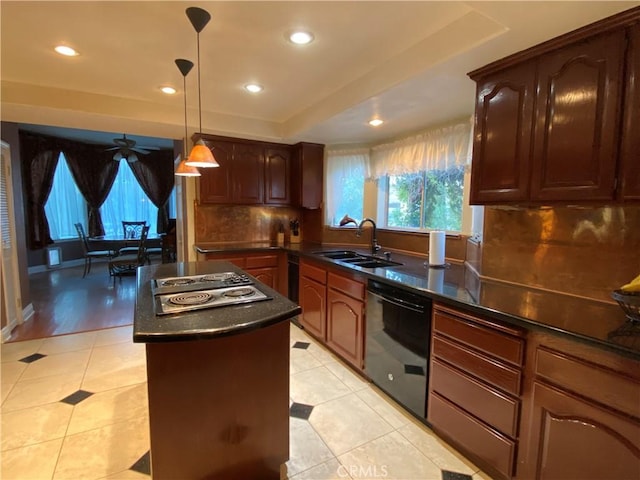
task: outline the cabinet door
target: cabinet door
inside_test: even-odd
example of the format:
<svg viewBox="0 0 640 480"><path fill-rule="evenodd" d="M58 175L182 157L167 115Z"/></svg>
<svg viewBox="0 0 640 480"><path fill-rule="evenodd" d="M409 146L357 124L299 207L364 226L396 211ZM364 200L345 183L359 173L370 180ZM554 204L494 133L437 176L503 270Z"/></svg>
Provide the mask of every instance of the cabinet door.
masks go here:
<svg viewBox="0 0 640 480"><path fill-rule="evenodd" d="M602 409L566 392L534 381L533 390L533 412L531 424L532 459L539 467L536 478L543 480L548 479L623 479L640 478L640 422L631 418L627 418Z"/></svg>
<svg viewBox="0 0 640 480"><path fill-rule="evenodd" d="M201 175L199 178L199 199L200 203L232 203L232 193L231 170L234 148L234 144L230 142L218 141L205 141L206 145L211 149L214 156L220 167L215 168L200 168Z"/></svg>
<svg viewBox="0 0 640 480"><path fill-rule="evenodd" d="M300 278L299 291L299 299L302 310L302 314L299 318L301 323L305 329L315 336L324 341L326 337L326 287L304 276Z"/></svg>
<svg viewBox="0 0 640 480"><path fill-rule="evenodd" d="M284 205L290 204L291 200L291 157L290 150L286 149L267 149L265 152L265 194L264 203Z"/></svg>
<svg viewBox="0 0 640 480"><path fill-rule="evenodd" d="M623 200L640 200L640 137L638 130L640 123L640 24L636 24L630 31L629 44L627 55L628 63L626 80L627 80L624 106L625 112L621 160L621 172L619 186Z"/></svg>
<svg viewBox="0 0 640 480"><path fill-rule="evenodd" d="M261 204L263 200L264 160L263 148L259 145L236 143L234 149L234 154L232 168L233 192L233 197L234 203L243 204Z"/></svg>
<svg viewBox="0 0 640 480"><path fill-rule="evenodd" d="M364 339L363 330L363 302L352 298L335 289L329 288L327 294L327 344L348 361L359 369L363 369L363 359L364 361L363 348Z"/></svg>
<svg viewBox="0 0 640 480"><path fill-rule="evenodd" d="M319 144L301 143L295 146L296 153L295 172L293 176L293 184L295 188L293 202L294 205L310 209L318 209L322 206L323 188L323 174L324 146Z"/></svg>
<svg viewBox="0 0 640 480"><path fill-rule="evenodd" d="M266 267L264 268L247 268L246 271L257 279L264 284L270 287L270 288L277 289L278 283L278 271L276 267Z"/></svg>
<svg viewBox="0 0 640 480"><path fill-rule="evenodd" d="M529 62L515 66L479 80L477 87L470 200L472 204L478 204L508 201L523 201L528 200L530 172L530 151L533 116L533 98L535 94L535 62Z"/></svg>
<svg viewBox="0 0 640 480"><path fill-rule="evenodd" d="M614 199L620 106L621 81L623 77L625 42L624 31L620 31L595 37L542 56L539 61L535 128L532 167L531 200L536 201L609 200Z"/></svg>

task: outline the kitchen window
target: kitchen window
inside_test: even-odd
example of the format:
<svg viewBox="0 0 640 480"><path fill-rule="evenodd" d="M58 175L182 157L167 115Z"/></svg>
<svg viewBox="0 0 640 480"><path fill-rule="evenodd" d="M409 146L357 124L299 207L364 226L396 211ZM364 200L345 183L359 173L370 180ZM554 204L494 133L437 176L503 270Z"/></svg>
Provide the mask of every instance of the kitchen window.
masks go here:
<svg viewBox="0 0 640 480"><path fill-rule="evenodd" d="M331 150L327 152L326 171L326 200L325 205L326 225L337 226L344 215L359 219L363 218L363 209L365 194L365 182L366 170L369 157L369 149L357 149L353 150Z"/></svg>
<svg viewBox="0 0 640 480"><path fill-rule="evenodd" d="M380 222L388 227L414 229L440 230L460 232L462 227L465 166L453 166L447 169L424 171L398 175L389 175L380 182L383 186L380 197L384 203L385 222Z"/></svg>

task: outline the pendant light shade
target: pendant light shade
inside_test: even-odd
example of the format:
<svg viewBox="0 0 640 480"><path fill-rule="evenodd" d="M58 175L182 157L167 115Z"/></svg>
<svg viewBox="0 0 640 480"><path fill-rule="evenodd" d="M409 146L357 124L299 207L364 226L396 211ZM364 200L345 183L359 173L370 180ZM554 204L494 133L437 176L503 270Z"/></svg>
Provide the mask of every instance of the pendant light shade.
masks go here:
<svg viewBox="0 0 640 480"><path fill-rule="evenodd" d="M199 37L200 33L205 27L211 19L211 15L206 11L197 7L190 7L186 9L186 14L197 34L197 53L198 75L198 99L199 121L199 133L202 134L202 118L201 95L200 64L200 42ZM201 138L193 147L186 161L187 166L207 168L219 166L211 151L204 143Z"/></svg>
<svg viewBox="0 0 640 480"><path fill-rule="evenodd" d="M200 172L194 167L186 164L186 155L187 149L186 145L187 139L187 111L186 88L186 77L193 67L193 62L185 59L176 59L175 62L183 77L184 112L185 117L184 121L185 131L184 141L182 158L175 172L175 176L189 176L193 177L197 176L201 176Z"/></svg>

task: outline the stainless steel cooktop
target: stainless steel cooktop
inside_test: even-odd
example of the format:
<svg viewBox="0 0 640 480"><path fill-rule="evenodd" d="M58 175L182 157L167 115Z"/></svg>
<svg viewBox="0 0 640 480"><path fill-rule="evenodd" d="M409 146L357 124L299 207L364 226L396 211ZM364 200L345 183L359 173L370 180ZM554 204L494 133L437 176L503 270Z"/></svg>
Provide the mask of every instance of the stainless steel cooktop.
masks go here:
<svg viewBox="0 0 640 480"><path fill-rule="evenodd" d="M246 275L233 272L224 272L220 273L215 273L211 274L161 278L152 280L152 290L154 295L214 289L236 286L249 285L253 284L252 280Z"/></svg>
<svg viewBox="0 0 640 480"><path fill-rule="evenodd" d="M272 299L253 285L244 285L240 286L191 291L156 295L154 299L156 315L164 315L202 309L220 307L268 300Z"/></svg>

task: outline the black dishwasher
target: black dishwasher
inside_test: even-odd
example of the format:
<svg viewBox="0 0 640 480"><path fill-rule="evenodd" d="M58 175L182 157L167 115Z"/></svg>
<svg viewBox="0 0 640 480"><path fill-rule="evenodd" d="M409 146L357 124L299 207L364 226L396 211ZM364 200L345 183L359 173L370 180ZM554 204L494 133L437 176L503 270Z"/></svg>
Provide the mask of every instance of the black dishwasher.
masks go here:
<svg viewBox="0 0 640 480"><path fill-rule="evenodd" d="M383 390L415 415L424 421L426 417L426 397L430 343L432 302L429 298L373 280L369 280L367 290L365 372L372 382Z"/></svg>

